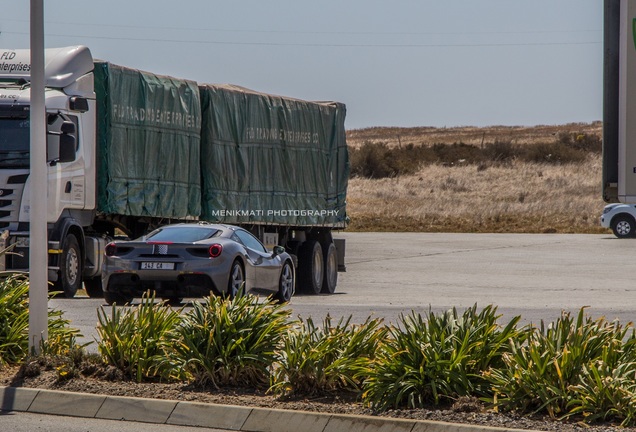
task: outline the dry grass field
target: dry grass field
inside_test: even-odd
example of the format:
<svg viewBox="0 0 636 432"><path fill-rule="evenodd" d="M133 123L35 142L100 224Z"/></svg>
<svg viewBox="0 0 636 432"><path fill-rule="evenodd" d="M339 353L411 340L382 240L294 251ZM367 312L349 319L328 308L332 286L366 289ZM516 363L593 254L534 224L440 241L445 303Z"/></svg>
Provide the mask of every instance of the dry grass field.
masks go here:
<svg viewBox="0 0 636 432"><path fill-rule="evenodd" d="M601 197L601 156L597 153L590 153L583 162L558 164L513 161L472 164L437 164L423 165L416 174L376 179L353 177L349 182L347 211L351 220L348 230L353 231L485 232L532 233L598 233L607 232L599 226L599 217L605 203ZM560 132L601 135L601 123L530 128L460 128L437 130L429 128L399 129L378 128L347 132L349 145L358 146L365 142L384 142L393 145L430 145L441 142L440 136L445 135L447 144L462 142L467 143L469 138L482 143L481 136L488 136L483 142L505 141L519 143L554 142ZM401 143L388 140L392 136L400 136ZM379 134L379 130L389 131L387 135Z"/></svg>
<svg viewBox="0 0 636 432"><path fill-rule="evenodd" d="M391 145L407 145L411 143L417 145L430 145L440 143L449 144L461 142L467 144L479 145L485 142L508 141L518 144L528 144L553 140L558 133L583 133L601 135L602 131L602 121L592 123L573 123L564 125L540 126L529 127L525 126L460 127L445 128L423 127L406 128L384 127L377 127L353 130L347 131L347 142L350 147L357 148L365 142L385 142Z"/></svg>

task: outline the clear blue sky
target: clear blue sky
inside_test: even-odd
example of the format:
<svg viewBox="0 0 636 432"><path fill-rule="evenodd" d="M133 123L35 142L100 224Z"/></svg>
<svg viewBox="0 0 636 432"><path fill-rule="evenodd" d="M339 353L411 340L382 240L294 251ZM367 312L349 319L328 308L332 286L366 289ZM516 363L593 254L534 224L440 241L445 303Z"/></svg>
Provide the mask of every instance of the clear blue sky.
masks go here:
<svg viewBox="0 0 636 432"><path fill-rule="evenodd" d="M284 0L183 0L179 1L147 0L45 0L45 45L51 47L81 44L91 47L94 57L132 67L208 83L232 83L260 91L311 100L336 100L347 104L347 128L390 126L534 125L601 120L602 108L602 0L328 0L314 1ZM0 0L0 48L27 48L29 44L29 1Z"/></svg>

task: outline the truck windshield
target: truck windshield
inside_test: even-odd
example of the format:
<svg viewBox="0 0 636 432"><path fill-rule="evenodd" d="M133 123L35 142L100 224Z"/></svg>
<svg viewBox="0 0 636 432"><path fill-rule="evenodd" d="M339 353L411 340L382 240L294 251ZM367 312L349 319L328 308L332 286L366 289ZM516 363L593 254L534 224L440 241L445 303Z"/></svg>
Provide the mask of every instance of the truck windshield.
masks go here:
<svg viewBox="0 0 636 432"><path fill-rule="evenodd" d="M30 125L29 118L25 116L19 117L5 117L0 111L0 168L28 168L30 161Z"/></svg>

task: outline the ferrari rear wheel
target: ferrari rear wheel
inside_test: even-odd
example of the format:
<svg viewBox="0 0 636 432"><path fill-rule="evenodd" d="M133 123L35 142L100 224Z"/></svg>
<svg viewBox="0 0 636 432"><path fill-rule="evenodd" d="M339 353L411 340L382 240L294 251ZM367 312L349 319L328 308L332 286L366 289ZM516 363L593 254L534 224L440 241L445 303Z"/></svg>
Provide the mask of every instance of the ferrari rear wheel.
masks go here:
<svg viewBox="0 0 636 432"><path fill-rule="evenodd" d="M291 265L288 260L283 266L280 276L279 281L279 287L278 291L274 297L279 303L285 303L290 301L293 295L294 291L294 273Z"/></svg>
<svg viewBox="0 0 636 432"><path fill-rule="evenodd" d="M84 287L88 296L91 298L103 298L104 294L102 286L101 276L100 276L84 280Z"/></svg>
<svg viewBox="0 0 636 432"><path fill-rule="evenodd" d="M238 259L233 262L230 273L228 284L228 289L226 295L231 299L235 298L235 297L244 293L245 277L243 266L241 262Z"/></svg>
<svg viewBox="0 0 636 432"><path fill-rule="evenodd" d="M110 305L116 304L118 306L122 306L127 305L131 303L134 297L118 292L112 292L104 291L104 298L107 304Z"/></svg>
<svg viewBox="0 0 636 432"><path fill-rule="evenodd" d="M183 298L181 297L176 297L170 296L168 297L162 297L162 300L171 306L179 306L183 300Z"/></svg>

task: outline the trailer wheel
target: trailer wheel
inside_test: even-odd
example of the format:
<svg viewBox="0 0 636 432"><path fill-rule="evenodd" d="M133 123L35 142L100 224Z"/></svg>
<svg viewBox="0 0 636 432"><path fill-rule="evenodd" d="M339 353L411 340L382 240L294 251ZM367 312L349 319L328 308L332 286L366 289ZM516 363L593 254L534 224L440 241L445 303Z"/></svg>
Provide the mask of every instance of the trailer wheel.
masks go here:
<svg viewBox="0 0 636 432"><path fill-rule="evenodd" d="M55 290L62 291L67 298L74 297L82 282L81 275L82 275L81 252L77 238L72 234L68 234L64 243L63 249L59 259L60 277L54 285Z"/></svg>
<svg viewBox="0 0 636 432"><path fill-rule="evenodd" d="M612 221L611 227L616 237L621 238L627 238L634 237L635 233L636 233L635 228L636 223L633 217L624 214L620 214L615 217Z"/></svg>
<svg viewBox="0 0 636 432"><path fill-rule="evenodd" d="M334 243L330 242L324 251L324 280L322 286L321 292L327 294L333 294L336 290L338 275L338 260L337 251Z"/></svg>
<svg viewBox="0 0 636 432"><path fill-rule="evenodd" d="M319 294L322 289L324 277L323 253L322 248L319 242L314 240L309 240L300 246L299 255L299 273L300 287L303 292L309 294Z"/></svg>
<svg viewBox="0 0 636 432"><path fill-rule="evenodd" d="M102 286L101 276L97 276L99 277L95 277L88 279L84 280L84 287L88 296L91 298L103 298L104 294Z"/></svg>

